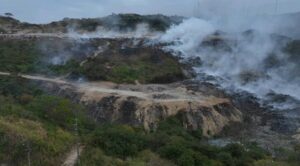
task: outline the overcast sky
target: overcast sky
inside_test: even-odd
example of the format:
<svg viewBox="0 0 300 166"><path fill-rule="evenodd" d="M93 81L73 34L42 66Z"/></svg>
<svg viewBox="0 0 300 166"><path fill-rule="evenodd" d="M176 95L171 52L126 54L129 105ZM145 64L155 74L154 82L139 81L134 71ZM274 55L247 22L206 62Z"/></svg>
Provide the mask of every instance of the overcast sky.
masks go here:
<svg viewBox="0 0 300 166"><path fill-rule="evenodd" d="M276 11L276 0L199 0L199 3L196 2L197 0L0 0L0 13L10 12L14 14L15 17L23 21L39 23L43 23L61 19L65 17L81 18L84 17L99 17L111 14L112 13L129 13L152 14L160 13L170 15L174 15L193 16L200 13L203 14L217 14L221 15L234 14L237 12L240 14L268 14L283 13L296 12L300 11L300 0L278 0L278 8Z"/></svg>

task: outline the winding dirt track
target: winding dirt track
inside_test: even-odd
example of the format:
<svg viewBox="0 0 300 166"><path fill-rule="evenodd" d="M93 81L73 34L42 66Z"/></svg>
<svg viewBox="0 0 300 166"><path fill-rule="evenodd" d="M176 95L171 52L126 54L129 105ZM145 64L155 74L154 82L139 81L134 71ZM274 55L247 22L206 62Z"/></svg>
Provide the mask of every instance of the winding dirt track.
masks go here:
<svg viewBox="0 0 300 166"><path fill-rule="evenodd" d="M67 81L61 78L51 78L43 76L19 74L17 76L25 79L38 81L42 81L50 83L54 83L62 86L66 86L64 85L75 87L76 90L85 94L84 96L87 96L88 100L92 100L100 96L111 95L125 97L136 97L145 101L150 102L162 103L166 104L177 105L177 106L183 103L184 107L186 107L186 103L191 103L189 102L197 103L197 105L202 105L209 106L214 105L220 103L228 102L227 99L210 96L205 96L200 93L192 93L188 91L185 87L168 85L161 85L157 84L149 85L138 85L116 84L109 82L89 82L79 83ZM65 160L62 166L74 166L78 160L77 149L72 149L67 155ZM0 76L12 76L13 74L6 72L0 72ZM83 149L82 145L79 149L79 153L81 153Z"/></svg>
<svg viewBox="0 0 300 166"><path fill-rule="evenodd" d="M114 89L106 87L102 87L101 84L98 84L98 86L87 83L73 83L63 80L59 78L49 78L41 76L26 75L22 74L18 74L19 77L24 78L30 80L42 81L54 83L59 84L63 84L72 85L79 88L84 90L100 92L105 93L113 93L118 94L122 96L124 95L129 96L133 96L141 98L145 98L146 96L146 94L139 92L135 92L131 91ZM0 76L10 76L11 74L12 73L4 72L0 72Z"/></svg>
<svg viewBox="0 0 300 166"><path fill-rule="evenodd" d="M83 146L79 146L78 150L77 151L77 147L73 147L73 148L69 153L66 158L63 164L61 165L64 166L75 166L78 160L78 154L79 156L82 152L84 148Z"/></svg>
<svg viewBox="0 0 300 166"><path fill-rule="evenodd" d="M211 104L222 103L227 101L227 99L219 98L211 96L205 96L201 94L189 92L186 88L182 87L173 87L169 85L161 85L157 84L149 85L138 85L116 84L108 82L85 82L81 83L73 82L68 81L61 78L51 78L43 76L20 74L18 74L19 77L30 80L41 81L64 85L69 85L75 87L77 91L92 95L95 94L97 95L102 94L110 94L118 96L130 97L134 97L155 102L185 102L187 101L192 102L196 102L206 104ZM0 76L10 76L12 73L4 72L0 72ZM153 88L158 90L148 90ZM154 97L156 96L164 96L162 97Z"/></svg>

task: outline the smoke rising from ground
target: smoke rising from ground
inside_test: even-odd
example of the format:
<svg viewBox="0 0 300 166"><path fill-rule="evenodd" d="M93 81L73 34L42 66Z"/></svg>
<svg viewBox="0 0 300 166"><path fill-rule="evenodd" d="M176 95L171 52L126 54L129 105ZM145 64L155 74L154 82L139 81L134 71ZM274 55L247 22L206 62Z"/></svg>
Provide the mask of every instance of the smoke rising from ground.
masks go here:
<svg viewBox="0 0 300 166"><path fill-rule="evenodd" d="M70 27L68 35L73 38L127 38L141 38L145 37L157 39L161 42L166 43L173 43L166 48L181 54L183 58L197 57L201 58L202 66L195 69L200 73L204 73L219 78L222 85L227 88L243 89L253 93L262 98L272 93L288 95L300 100L300 93L299 88L300 81L299 74L296 72L299 68L299 64L290 61L282 50L285 40L278 36L274 38L274 34L284 35L295 38L300 38L300 32L293 31L297 26L297 15L292 19L288 16L277 16L277 14L300 11L300 2L295 0L279 0L278 6L273 0L246 0L242 1L238 0L205 0L199 1L198 6L195 0L185 1L164 1L152 0L154 1L142 0L118 1L117 5L113 5L117 1L97 1L91 0L89 1L72 1L72 3L64 1L59 3L69 6L66 11L73 11L72 14L63 14L59 7L55 17L98 17L116 12L134 12L144 14L152 14L156 13L171 14L175 14L189 16L196 16L199 18L188 18L182 24L173 26L164 34L151 32L147 24L138 24L135 29L127 31L110 30L99 27L93 33L80 33L74 30ZM56 54L51 61L52 64L64 64L69 58L68 53ZM220 40L221 44L220 48L209 47L210 43L206 44L211 40ZM9 5L11 1L5 1L4 5L0 9L8 9L14 5ZM33 1L38 6L40 2L33 0L25 3L29 4ZM274 60L277 62L274 64L268 64ZM21 9L15 9L17 14ZM57 5L50 4L50 8ZM52 21L54 17L47 19ZM40 17L35 19L42 21ZM217 35L211 35L218 31ZM44 10L48 12L51 10ZM92 14L84 13L88 12Z"/></svg>
<svg viewBox="0 0 300 166"><path fill-rule="evenodd" d="M300 101L300 89L299 91L300 80L299 73L295 72L299 69L299 64L292 62L287 54L282 51L289 39L272 33L276 33L276 27L273 29L268 29L269 26L273 26L272 22L266 22L263 24L256 24L256 26L250 26L251 30L245 31L242 29L231 31L227 29L221 29L220 24L215 24L214 20L207 20L192 18L185 21L181 24L173 27L162 36L160 40L164 42L174 43L166 48L181 54L177 54L186 59L200 57L202 65L194 69L199 73L212 76L217 79L217 83L228 89L245 90L254 94L260 98L264 99L273 94L288 95ZM275 106L283 108L292 106L292 103L282 103Z"/></svg>
<svg viewBox="0 0 300 166"><path fill-rule="evenodd" d="M153 31L150 30L149 25L145 23L140 23L142 24L137 24L135 28L131 29L123 30L122 31L117 29L107 29L101 26L97 27L97 28L95 31L91 32L79 32L75 30L73 29L75 28L69 28L67 33L68 37L70 37L74 39L76 38L81 39L102 38L141 38L145 37L150 38L155 38L160 35L161 35L161 32Z"/></svg>

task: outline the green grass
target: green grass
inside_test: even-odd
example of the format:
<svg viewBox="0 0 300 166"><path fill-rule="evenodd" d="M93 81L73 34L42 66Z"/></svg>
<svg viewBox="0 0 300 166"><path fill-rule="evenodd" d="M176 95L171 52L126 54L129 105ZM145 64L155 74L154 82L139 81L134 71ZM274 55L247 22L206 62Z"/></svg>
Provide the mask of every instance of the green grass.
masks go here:
<svg viewBox="0 0 300 166"><path fill-rule="evenodd" d="M69 99L46 95L32 83L15 77L0 78L0 162L12 165L26 165L29 146L31 151L30 156L32 161L32 165L60 165L63 161L65 156L75 144L74 121L77 115L79 127L80 142L86 146L80 159L80 165L109 165L132 166L149 165L210 166L217 166L221 165L230 166L251 165L258 166L265 165L276 166L280 164L294 166L299 165L299 146L295 146L295 150L280 150L280 158L275 159L275 162L271 161L271 155L254 143L236 144L230 144L224 147L217 147L209 145L203 139L201 130L194 131L186 130L182 125L182 115L180 114L169 118L159 123L157 130L149 132L145 132L142 128L119 124L94 124L87 116L86 110L80 105L72 103ZM8 85L14 88L7 88Z"/></svg>
<svg viewBox="0 0 300 166"><path fill-rule="evenodd" d="M70 75L71 78L77 78L84 77L90 80L99 80L110 81L118 83L133 83L138 80L141 83L168 83L186 79L182 71L182 66L177 59L166 53L156 50L153 48L134 48L136 49L127 48L116 52L109 56L109 52L99 56L94 59L88 59L84 65L80 65L82 59L76 59L77 56L82 56L83 52L80 48L92 47L93 43L82 45L77 45L71 42L59 41L52 43L48 41L22 40L15 40L0 40L0 71L3 71L15 73L21 73L38 74L60 76ZM75 56L70 59L64 64L55 65L48 62L53 55L66 52ZM118 48L123 43L119 41L114 41L112 45L114 45L112 49ZM41 48L44 44L47 49L47 52ZM54 43L61 43L64 47L60 48L59 44Z"/></svg>
<svg viewBox="0 0 300 166"><path fill-rule="evenodd" d="M133 83L138 80L141 83L168 83L176 81L186 79L182 71L182 65L178 61L178 60L170 55L166 54L161 51L157 51L147 48L143 49L137 48L139 49L126 50L113 53L108 57L106 54L111 54L109 53L104 53L98 56L94 59L89 60L83 65L81 70L83 75L92 80L103 80L110 81L118 83Z"/></svg>
<svg viewBox="0 0 300 166"><path fill-rule="evenodd" d="M95 130L88 145L90 145L82 157L83 165L97 165L97 163L105 162L118 161L120 165L145 165L149 164L151 160L155 163L159 162L168 163L165 165L194 166L227 165L231 166L246 165L252 165L257 161L268 158L269 154L260 148L255 143L250 143L245 145L235 144L230 144L222 148L208 145L198 136L200 135L195 136L193 131L188 131L181 126L180 119L180 115L171 117L159 124L158 130L150 133L147 133L140 129L124 125L104 125ZM99 156L94 155L90 158L91 154L96 154ZM111 158L115 158L117 160L111 160Z"/></svg>
<svg viewBox="0 0 300 166"><path fill-rule="evenodd" d="M32 149L31 150L32 165L54 165L62 161L62 155L68 151L74 143L75 137L71 131L62 127L58 125L54 122L50 122L45 120L41 120L40 117L30 110L27 109L16 101L8 97L0 96L1 100L0 115L0 161L5 161L14 165L25 165L27 162L27 158L28 148Z"/></svg>
<svg viewBox="0 0 300 166"><path fill-rule="evenodd" d="M30 148L33 162L31 163L34 165L44 164L45 165L52 165L60 162L62 158L60 156L68 151L74 142L75 139L73 135L69 132L60 128L56 128L51 130L47 130L45 126L41 122L10 116L5 117L0 117L0 131L2 138L0 141L0 161L8 161L16 165L23 165L28 162L26 158L27 154L28 148Z"/></svg>
<svg viewBox="0 0 300 166"><path fill-rule="evenodd" d="M60 165L65 155L75 143L74 125L76 116L78 117L79 131L81 135L92 129L93 127L91 123L87 118L84 108L77 104L72 103L70 100L54 96L49 96L44 94L32 83L22 79L11 77L1 78L0 79L0 159L1 163L6 163L10 165L27 165L28 148L31 150L30 155L31 155L32 165Z"/></svg>
<svg viewBox="0 0 300 166"><path fill-rule="evenodd" d="M6 41L0 40L0 71L20 72L25 73L32 72L36 70L36 66L37 60L40 54L36 51L34 43L29 42L25 41Z"/></svg>
<svg viewBox="0 0 300 166"><path fill-rule="evenodd" d="M6 31L4 29L0 28L0 35L2 33L6 33Z"/></svg>

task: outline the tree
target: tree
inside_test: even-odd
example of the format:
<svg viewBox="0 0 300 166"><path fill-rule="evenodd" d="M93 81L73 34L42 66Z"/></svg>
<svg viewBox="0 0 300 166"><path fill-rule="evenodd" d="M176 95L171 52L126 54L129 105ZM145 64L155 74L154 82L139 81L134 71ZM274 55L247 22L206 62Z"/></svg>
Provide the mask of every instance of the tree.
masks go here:
<svg viewBox="0 0 300 166"><path fill-rule="evenodd" d="M8 12L3 14L8 17L12 17L15 16L11 13Z"/></svg>

